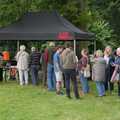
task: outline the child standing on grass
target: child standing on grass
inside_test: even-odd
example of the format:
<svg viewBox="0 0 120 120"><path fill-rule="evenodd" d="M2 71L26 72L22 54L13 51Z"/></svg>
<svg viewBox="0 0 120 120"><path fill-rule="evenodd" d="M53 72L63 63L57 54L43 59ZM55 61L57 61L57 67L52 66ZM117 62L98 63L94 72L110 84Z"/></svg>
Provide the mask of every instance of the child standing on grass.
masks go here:
<svg viewBox="0 0 120 120"><path fill-rule="evenodd" d="M104 84L105 76L106 62L104 58L103 59L103 54L101 50L97 50L95 54L95 58L94 63L92 70L92 79L95 81L97 89L99 96L100 97L105 96L105 89Z"/></svg>
<svg viewBox="0 0 120 120"><path fill-rule="evenodd" d="M62 47L58 47L56 53L54 54L53 61L54 65L54 69L56 80L56 92L58 95L62 94L61 90L63 77L62 74L62 68L60 54L62 53L63 49Z"/></svg>

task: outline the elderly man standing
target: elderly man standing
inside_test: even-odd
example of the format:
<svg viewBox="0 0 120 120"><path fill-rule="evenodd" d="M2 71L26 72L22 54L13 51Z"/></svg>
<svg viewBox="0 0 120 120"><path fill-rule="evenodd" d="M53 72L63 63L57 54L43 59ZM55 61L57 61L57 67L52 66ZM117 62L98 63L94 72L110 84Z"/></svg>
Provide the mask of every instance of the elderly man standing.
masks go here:
<svg viewBox="0 0 120 120"><path fill-rule="evenodd" d="M32 47L31 50L32 52L30 56L30 67L31 73L32 83L33 85L37 85L38 81L38 73L40 66L40 58L41 56L40 51L39 53L35 47Z"/></svg>
<svg viewBox="0 0 120 120"><path fill-rule="evenodd" d="M63 51L62 56L62 62L64 71L66 86L66 93L68 98L71 98L70 91L70 80L72 80L74 85L74 92L76 99L79 99L78 87L77 83L76 74L76 69L77 61L76 56L74 52L71 48L71 47L70 43L66 43L66 49Z"/></svg>
<svg viewBox="0 0 120 120"><path fill-rule="evenodd" d="M56 85L55 76L53 62L53 56L55 52L54 47L55 47L55 43L54 42L50 42L49 44L48 53L47 57L48 57L47 71L47 80L48 90L50 91L54 91L56 89Z"/></svg>
<svg viewBox="0 0 120 120"><path fill-rule="evenodd" d="M25 51L26 47L23 45L20 46L20 51L17 53L16 58L17 62L17 66L19 74L20 85L25 85L23 84L27 85L28 83L28 72L29 58L29 54Z"/></svg>

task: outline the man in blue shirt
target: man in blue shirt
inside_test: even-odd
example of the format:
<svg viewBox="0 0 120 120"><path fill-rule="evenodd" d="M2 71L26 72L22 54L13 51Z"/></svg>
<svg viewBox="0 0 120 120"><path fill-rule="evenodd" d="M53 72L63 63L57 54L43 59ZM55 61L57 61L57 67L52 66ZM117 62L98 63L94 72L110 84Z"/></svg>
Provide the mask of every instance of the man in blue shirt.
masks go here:
<svg viewBox="0 0 120 120"><path fill-rule="evenodd" d="M62 47L58 47L56 53L54 54L53 61L54 65L54 69L56 80L56 92L59 96L62 92L61 91L62 82L63 78L62 73L62 65L60 55L62 53L63 49Z"/></svg>

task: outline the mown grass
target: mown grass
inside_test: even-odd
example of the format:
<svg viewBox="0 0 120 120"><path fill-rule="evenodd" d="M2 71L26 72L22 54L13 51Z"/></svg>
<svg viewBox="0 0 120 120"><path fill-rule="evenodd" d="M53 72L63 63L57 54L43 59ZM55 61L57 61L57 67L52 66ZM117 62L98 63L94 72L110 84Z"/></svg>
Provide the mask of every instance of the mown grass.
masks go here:
<svg viewBox="0 0 120 120"><path fill-rule="evenodd" d="M117 93L115 90L113 95L109 95L109 93L106 94L108 95L102 98L96 97L95 98L96 92L94 83L91 84L93 92L87 95L83 96L82 96L80 100L77 100L73 98L72 100L67 99L65 95L61 96L57 96L54 92L49 92L45 89L40 86L35 87L31 85L23 87L14 82L11 82L7 83L0 83L0 120L120 120L120 99L117 95Z"/></svg>

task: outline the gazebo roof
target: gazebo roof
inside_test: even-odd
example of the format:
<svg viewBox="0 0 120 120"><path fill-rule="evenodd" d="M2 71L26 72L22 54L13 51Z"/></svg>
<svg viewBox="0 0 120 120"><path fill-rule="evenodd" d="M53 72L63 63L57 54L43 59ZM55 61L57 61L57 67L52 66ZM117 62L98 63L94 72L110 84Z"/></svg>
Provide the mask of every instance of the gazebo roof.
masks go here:
<svg viewBox="0 0 120 120"><path fill-rule="evenodd" d="M58 14L58 13L54 11L55 12L38 12L28 13L24 15L21 19L14 23L6 27L2 28L0 28L0 40L71 40L78 39L87 40L93 38L94 35L91 33L85 32L76 27L71 23L63 17Z"/></svg>

